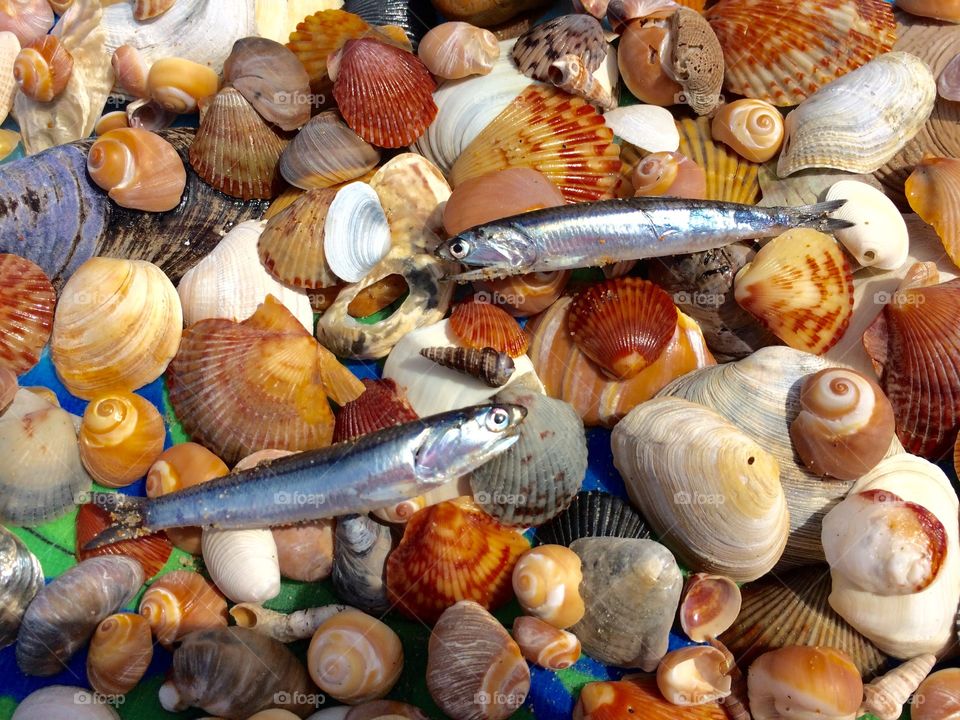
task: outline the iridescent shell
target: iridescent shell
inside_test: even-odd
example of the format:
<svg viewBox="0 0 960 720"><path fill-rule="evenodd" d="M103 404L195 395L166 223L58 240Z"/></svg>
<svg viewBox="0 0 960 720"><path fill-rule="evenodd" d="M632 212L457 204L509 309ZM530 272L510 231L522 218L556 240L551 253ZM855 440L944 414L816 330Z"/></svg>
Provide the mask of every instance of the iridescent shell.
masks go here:
<svg viewBox="0 0 960 720"><path fill-rule="evenodd" d="M153 655L153 645L150 626L146 619L136 614L123 613L109 616L98 625L91 641L87 659L87 676L92 688L97 692L106 695L123 695L131 691L140 681L146 672Z"/></svg>
<svg viewBox="0 0 960 720"><path fill-rule="evenodd" d="M388 427L418 419L417 415L398 389L395 382L389 379L377 380L363 379L364 391L360 396L344 405L337 416L333 442L349 441Z"/></svg>
<svg viewBox="0 0 960 720"><path fill-rule="evenodd" d="M166 434L166 429L159 411L148 401L141 397L130 393L108 393L94 398L84 412L79 435L81 457L88 472L99 482L109 487L123 487L144 476L162 451Z"/></svg>
<svg viewBox="0 0 960 720"><path fill-rule="evenodd" d="M78 510L76 520L76 557L79 562L88 558L106 555L123 555L136 560L142 567L145 578L150 579L157 575L165 566L172 553L173 546L163 531L132 539L121 541L88 551L85 546L99 534L112 525L112 520L108 511L91 503L85 503Z"/></svg>
<svg viewBox="0 0 960 720"><path fill-rule="evenodd" d="M37 558L16 535L5 528L0 527L0 645L3 649L15 641L21 620L25 611L35 596L44 585L43 571Z"/></svg>
<svg viewBox="0 0 960 720"><path fill-rule="evenodd" d="M503 310L492 304L474 300L456 305L450 317L450 329L465 346L475 348L491 347L500 352L506 353L515 358L525 354L529 339L515 319Z"/></svg>
<svg viewBox="0 0 960 720"><path fill-rule="evenodd" d="M0 254L0 363L18 374L23 374L38 362L41 351L51 336L56 296L52 285L42 270L31 261L13 254Z"/></svg>
<svg viewBox="0 0 960 720"><path fill-rule="evenodd" d="M585 720L619 720L641 714L645 720L727 720L728 716L724 709L715 702L689 707L678 706L665 700L657 687L655 677L632 676L626 680L591 682L582 687L574 712L576 717Z"/></svg>
<svg viewBox="0 0 960 720"><path fill-rule="evenodd" d="M149 623L152 631L158 642L165 646L169 646L193 632L227 625L227 603L223 596L199 573L186 570L176 570L162 576L146 590L139 604L139 612Z"/></svg>
<svg viewBox="0 0 960 720"><path fill-rule="evenodd" d="M267 38L248 37L237 40L223 67L224 83L235 87L264 119L287 131L294 130L302 126L309 120L312 107L308 74L296 55L283 45Z"/></svg>
<svg viewBox="0 0 960 720"><path fill-rule="evenodd" d="M519 532L501 525L470 502L459 500L444 502L418 511L405 526L403 539L388 559L386 577L389 597L400 612L428 623L436 622L443 611L461 600L473 600L488 608L496 608L505 603L511 595L511 574L518 559L530 546Z"/></svg>
<svg viewBox="0 0 960 720"><path fill-rule="evenodd" d="M374 168L380 160L380 152L360 137L343 122L335 111L329 110L316 115L302 128L284 150L281 156L279 168L284 179L290 184L303 189L308 189L331 187L358 179Z"/></svg>
<svg viewBox="0 0 960 720"><path fill-rule="evenodd" d="M759 165L740 156L721 142L713 138L710 127L711 121L706 118L699 118L695 120L682 119L677 122L680 135L679 152L702 168L706 175L706 199L753 204L758 200L760 193L758 177Z"/></svg>

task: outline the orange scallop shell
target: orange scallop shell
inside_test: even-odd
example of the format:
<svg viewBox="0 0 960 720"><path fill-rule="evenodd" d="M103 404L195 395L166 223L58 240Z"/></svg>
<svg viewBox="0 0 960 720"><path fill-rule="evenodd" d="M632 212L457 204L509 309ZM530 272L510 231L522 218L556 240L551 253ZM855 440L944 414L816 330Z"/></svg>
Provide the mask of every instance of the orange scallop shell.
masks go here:
<svg viewBox="0 0 960 720"><path fill-rule="evenodd" d="M92 550L85 550L84 546L100 533L112 524L109 512L93 504L80 505L76 519L76 556L78 562L93 557L104 555L125 555L137 561L142 567L146 578L151 578L161 571L172 553L173 547L166 534L162 531L132 540L125 540Z"/></svg>
<svg viewBox="0 0 960 720"><path fill-rule="evenodd" d="M952 158L932 157L925 157L914 168L905 185L905 193L911 208L926 222L934 227L947 252L954 264L960 266L960 160Z"/></svg>
<svg viewBox="0 0 960 720"><path fill-rule="evenodd" d="M41 352L51 336L56 296L53 286L41 268L31 261L13 254L0 254L0 365L5 365L18 375L25 373L37 363Z"/></svg>
<svg viewBox="0 0 960 720"><path fill-rule="evenodd" d="M734 94L766 100L777 106L796 105L824 85L892 49L895 39L895 23L891 4L880 0L799 0L786 5L778 0L720 0L705 12L723 50L725 65L725 88Z"/></svg>
<svg viewBox="0 0 960 720"><path fill-rule="evenodd" d="M161 644L168 646L191 632L228 625L227 602L223 595L199 573L186 570L176 570L164 575L149 587L140 600L139 611L149 622L154 635Z"/></svg>
<svg viewBox="0 0 960 720"><path fill-rule="evenodd" d="M385 428L416 420L418 417L407 401L400 393L394 381L390 379L377 380L363 379L364 391L359 397L343 406L337 416L333 439L334 443L348 441Z"/></svg>
<svg viewBox="0 0 960 720"><path fill-rule="evenodd" d="M427 507L416 512L405 527L403 539L387 559L386 580L389 599L404 614L433 625L445 609L462 600L473 600L488 610L500 607L512 597L512 572L517 560L530 546L522 534L499 523L467 499L458 499Z"/></svg>
<svg viewBox="0 0 960 720"><path fill-rule="evenodd" d="M340 405L358 397L363 390L362 384L310 335L282 304L270 295L251 317L240 324L226 319L204 319L185 330L179 351L170 365L167 378L171 404L189 434L231 465L256 451L267 448L300 451L328 446L333 438L334 419L327 395Z"/></svg>
<svg viewBox="0 0 960 720"><path fill-rule="evenodd" d="M716 701L694 706L678 706L667 701L661 694L653 677L635 676L623 680L594 682L583 685L573 716L579 720L627 720L631 718L646 720L727 720L727 714Z"/></svg>
<svg viewBox="0 0 960 720"><path fill-rule="evenodd" d="M295 53L308 72L312 87L316 90L327 78L327 60L330 55L341 47L347 40L361 37L370 30L370 25L357 15L339 9L319 11L305 18L291 34L287 47Z"/></svg>
<svg viewBox="0 0 960 720"><path fill-rule="evenodd" d="M419 138L437 115L438 109L433 99L436 84L421 60L413 53L371 38L346 41L332 92L346 124L365 141L383 148L400 148L411 144Z"/></svg>
<svg viewBox="0 0 960 720"><path fill-rule="evenodd" d="M893 407L898 437L908 452L935 460L948 450L960 425L960 326L956 323L960 313L960 278L937 285L898 290L864 335L863 344L880 378L880 384Z"/></svg>
<svg viewBox="0 0 960 720"><path fill-rule="evenodd" d="M680 138L679 152L702 169L706 177L706 186L705 199L750 204L754 204L760 199L761 191L758 176L760 164L741 157L725 144L715 141L712 136L710 118L702 117L696 119L684 118L676 122Z"/></svg>
<svg viewBox="0 0 960 720"><path fill-rule="evenodd" d="M526 352L529 340L526 334L513 317L504 310L490 303L473 300L456 305L450 317L450 329L466 347L481 349L485 347L491 347L500 352L504 352L514 358L521 356Z"/></svg>
<svg viewBox="0 0 960 720"><path fill-rule="evenodd" d="M604 425L611 428L636 405L651 398L672 380L693 370L715 363L696 322L679 311L677 327L672 338L659 358L635 377L628 380L612 380L575 345L568 331L567 318L572 298L562 297L527 326L532 337L528 354L549 396L569 402L588 426Z"/></svg>
<svg viewBox="0 0 960 720"><path fill-rule="evenodd" d="M656 284L637 278L625 277L606 281L589 287L574 298L567 319L567 325L576 346L592 360L616 377L622 379L632 378L649 366L663 353L677 328L677 310L670 296Z"/></svg>
<svg viewBox="0 0 960 720"><path fill-rule="evenodd" d="M483 130L463 151L451 170L450 181L455 188L466 180L509 167L529 167L540 171L561 191L568 203L596 201L616 197L621 187L619 148L614 142L613 132L596 109L582 98L571 96L552 86L536 84L526 89Z"/></svg>

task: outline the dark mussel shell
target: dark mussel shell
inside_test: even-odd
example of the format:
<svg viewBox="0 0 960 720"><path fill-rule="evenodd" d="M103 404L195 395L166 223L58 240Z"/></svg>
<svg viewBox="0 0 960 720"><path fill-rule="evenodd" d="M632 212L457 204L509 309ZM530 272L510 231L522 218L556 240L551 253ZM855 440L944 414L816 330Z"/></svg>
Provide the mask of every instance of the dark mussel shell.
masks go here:
<svg viewBox="0 0 960 720"><path fill-rule="evenodd" d="M652 539L652 534L644 518L626 501L614 495L598 490L580 491L575 497L569 507L548 522L538 527L536 537L540 544L554 544L568 546L576 540L585 537L611 537Z"/></svg>

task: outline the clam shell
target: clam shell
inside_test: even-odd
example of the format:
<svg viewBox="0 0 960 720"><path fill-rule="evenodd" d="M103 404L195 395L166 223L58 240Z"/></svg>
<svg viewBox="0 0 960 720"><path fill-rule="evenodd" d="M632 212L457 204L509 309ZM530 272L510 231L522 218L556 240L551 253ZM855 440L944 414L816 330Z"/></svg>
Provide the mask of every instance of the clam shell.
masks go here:
<svg viewBox="0 0 960 720"><path fill-rule="evenodd" d="M387 378L382 380L363 379L364 391L359 397L343 406L337 415L334 442L343 442L359 438L370 433L417 419L417 415L393 380Z"/></svg>
<svg viewBox="0 0 960 720"><path fill-rule="evenodd" d="M540 172L527 168L508 168L465 181L452 192L443 209L444 228L451 237L469 228L533 210L564 205L564 199L559 190Z"/></svg>
<svg viewBox="0 0 960 720"><path fill-rule="evenodd" d="M616 720L630 714L640 707L646 720L725 720L729 717L723 708L714 701L694 706L677 706L664 699L657 686L656 678L636 675L624 680L593 682L586 684L582 689L574 712L585 720Z"/></svg>
<svg viewBox="0 0 960 720"><path fill-rule="evenodd" d="M126 613L111 615L100 622L92 638L87 658L87 674L89 682L96 692L106 695L123 695L132 690L140 681L146 672L153 655L152 637L149 623L140 615Z"/></svg>
<svg viewBox="0 0 960 720"><path fill-rule="evenodd" d="M547 86L532 86L524 91L478 134L459 156L450 171L451 182L454 187L471 178L510 167L530 167L540 171L559 188L568 202L590 202L614 197L621 165L618 146L613 143L613 132L603 124L603 117L583 100Z"/></svg>
<svg viewBox="0 0 960 720"><path fill-rule="evenodd" d="M17 2L6 5L0 18L0 30L13 33L21 44L25 45L47 34L54 22L54 14L49 3L42 0L21 0Z"/></svg>
<svg viewBox="0 0 960 720"><path fill-rule="evenodd" d="M215 584L232 602L265 602L277 596L280 591L280 574L276 544L270 529L236 530L223 530L204 527L202 537L202 552L205 566Z"/></svg>
<svg viewBox="0 0 960 720"><path fill-rule="evenodd" d="M202 260L184 275L177 288L182 305L185 325L189 326L206 319L221 318L239 322L251 316L267 295L277 298L297 319L306 330L313 328L313 315L309 299L303 291L290 288L273 279L260 263L258 256L258 245L266 226L262 221L246 221L231 230L206 258Z"/></svg>
<svg viewBox="0 0 960 720"><path fill-rule="evenodd" d="M336 286L340 281L330 268L325 252L325 221L330 215L330 207L337 193L334 189L322 188L309 191L296 199L291 205L269 219L264 227L257 244L258 253L260 260L269 273L285 285L303 289L318 289ZM341 225L348 223L352 217L348 216L340 221ZM310 318L311 324L304 327L312 328L312 312Z"/></svg>
<svg viewBox="0 0 960 720"><path fill-rule="evenodd" d="M308 72L313 91L329 90L329 79L327 73L327 59L348 40L364 36L370 29L370 25L356 14L338 9L323 9L305 17L289 35L287 46L295 53Z"/></svg>
<svg viewBox="0 0 960 720"><path fill-rule="evenodd" d="M345 602L366 612L378 615L385 613L392 607L387 595L385 576L387 558L393 548L391 532L388 526L379 524L367 516L355 515L338 518L337 522L332 574L332 582L337 595Z"/></svg>
<svg viewBox="0 0 960 720"><path fill-rule="evenodd" d="M658 106L642 104L617 108L604 113L604 121L613 131L616 136L644 151L651 153L676 151L679 146L679 132L670 110Z"/></svg>
<svg viewBox="0 0 960 720"><path fill-rule="evenodd" d="M88 558L106 555L124 555L137 561L142 567L145 578L150 579L157 575L165 566L172 553L173 546L165 533L161 531L133 539L122 541L91 550L85 549L86 544L111 525L112 521L109 512L94 504L86 503L78 509L76 520L76 557L79 562Z"/></svg>
<svg viewBox="0 0 960 720"><path fill-rule="evenodd" d="M723 48L725 63L725 88L738 95L766 100L778 106L789 106L797 104L828 83L854 70L892 47L895 37L892 8L880 0L804 0L793 5L787 14L772 0L722 0L710 8L706 15Z"/></svg>
<svg viewBox="0 0 960 720"><path fill-rule="evenodd" d="M809 167L827 167L854 172L873 172L892 159L922 128L931 114L936 98L936 85L932 74L920 58L905 52L891 52L883 55L817 91L786 116L784 140L777 167L778 176L786 176Z"/></svg>
<svg viewBox="0 0 960 720"><path fill-rule="evenodd" d="M360 282L389 252L391 245L391 230L379 198L374 189L366 183L354 182L339 189L329 206L324 226L323 241L323 251L328 264L333 273L342 280L352 283Z"/></svg>
<svg viewBox="0 0 960 720"><path fill-rule="evenodd" d="M472 600L489 609L494 609L504 604L511 597L511 576L514 566L522 553L529 549L526 539L517 531L502 525L468 500L445 501L418 511L405 526L403 539L386 560L386 582L390 601L403 615L434 624L445 610L461 600Z"/></svg>
<svg viewBox="0 0 960 720"><path fill-rule="evenodd" d="M41 268L29 260L12 254L0 254L0 363L17 374L23 374L35 365L39 360L40 353L50 337L53 321L53 313L56 297L53 287Z"/></svg>
<svg viewBox="0 0 960 720"><path fill-rule="evenodd" d="M38 559L18 537L5 528L0 527L0 589L0 647L6 647L14 642L24 613L32 600L44 585L44 575Z"/></svg>
<svg viewBox="0 0 960 720"><path fill-rule="evenodd" d="M568 546L575 540L585 537L611 537L651 539L651 533L645 520L629 503L614 495L597 490L578 492L569 506L547 522L537 527L536 538L541 544L554 544Z"/></svg>
<svg viewBox="0 0 960 720"><path fill-rule="evenodd" d="M309 76L297 57L288 48L273 40L249 37L236 42L224 66L224 83L234 86L265 120L287 131L294 130L306 124L310 117L312 104L310 95Z"/></svg>
<svg viewBox="0 0 960 720"><path fill-rule="evenodd" d="M283 177L288 183L304 189L328 187L352 181L364 175L375 167L380 159L380 152L370 145L343 123L335 111L325 111L312 118L285 148L281 156L279 168Z"/></svg>
<svg viewBox="0 0 960 720"><path fill-rule="evenodd" d="M436 26L425 35L418 48L418 55L434 76L447 79L461 79L468 76L489 74L500 54L499 44L496 37L492 32L462 22L449 22Z"/></svg>
<svg viewBox="0 0 960 720"><path fill-rule="evenodd" d="M539 525L553 518L570 503L580 488L587 469L587 447L582 422L572 407L565 403L529 389L521 383L497 393L496 401L520 404L527 408L527 415L520 432L520 438L511 448L471 473L470 482L475 500L479 506L502 523L515 526Z"/></svg>
<svg viewBox="0 0 960 720"><path fill-rule="evenodd" d="M709 118L699 118L695 120L682 119L677 122L680 137L679 152L705 170L707 182L706 199L753 204L758 200L760 189L758 179L759 164L742 158L725 145L713 139Z"/></svg>
<svg viewBox="0 0 960 720"><path fill-rule="evenodd" d="M665 547L651 540L608 538L582 538L573 542L570 548L581 558L583 578L580 588L586 611L584 617L569 630L581 640L584 652L599 661L623 667L640 668L647 672L653 671L667 650L669 630L673 623L680 598L683 582L676 560Z"/></svg>
<svg viewBox="0 0 960 720"><path fill-rule="evenodd" d="M868 184L852 180L842 180L831 185L824 198L825 202L843 198L848 202L842 207L830 215L835 218L856 223L854 227L834 231L834 236L862 267L875 267L881 270L897 270L905 263L909 252L909 236L905 221L891 200L879 190ZM960 247L954 252L960 260Z"/></svg>
<svg viewBox="0 0 960 720"><path fill-rule="evenodd" d="M146 618L157 641L165 646L169 646L195 632L227 625L227 604L222 594L200 574L185 570L175 570L162 576L147 589L140 602L139 613Z"/></svg>
<svg viewBox="0 0 960 720"><path fill-rule="evenodd" d="M86 644L100 622L131 600L143 582L143 572L138 562L123 556L109 556L88 559L66 571L38 593L24 614L18 634L16 651L17 665L24 674L36 676L49 676L60 672L74 653Z"/></svg>
<svg viewBox="0 0 960 720"><path fill-rule="evenodd" d="M120 716L111 705L95 702L95 694L84 688L60 685L51 685L37 690L26 697L17 707L12 717L18 720L31 720L42 717L46 720L119 720Z"/></svg>
<svg viewBox="0 0 960 720"><path fill-rule="evenodd" d="M401 28L415 49L421 39L435 23L435 12L431 3L426 0L345 0L344 9L359 16L372 25L377 26L392 26Z"/></svg>
<svg viewBox="0 0 960 720"><path fill-rule="evenodd" d="M535 80L550 82L549 69L553 62L566 55L573 55L579 58L589 73L597 71L606 58L607 45L600 22L592 16L583 14L570 14L536 25L518 38L511 51L511 56L521 72Z"/></svg>

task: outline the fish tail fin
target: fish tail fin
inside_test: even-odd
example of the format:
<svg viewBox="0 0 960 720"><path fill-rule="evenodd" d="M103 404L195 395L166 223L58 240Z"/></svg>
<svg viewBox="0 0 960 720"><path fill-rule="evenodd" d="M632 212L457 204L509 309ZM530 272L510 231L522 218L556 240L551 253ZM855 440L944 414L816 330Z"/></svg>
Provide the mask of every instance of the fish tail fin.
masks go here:
<svg viewBox="0 0 960 720"><path fill-rule="evenodd" d="M84 546L83 550L92 550L119 542L143 537L153 532L144 526L144 514L147 498L130 496L118 493L107 493L95 492L90 494L90 503L106 511L110 515L111 524L92 539Z"/></svg>
<svg viewBox="0 0 960 720"><path fill-rule="evenodd" d="M845 198L808 205L790 208L788 214L791 220L790 224L794 227L808 227L823 232L828 233L847 228L853 227L854 223L841 219L830 217L829 213L839 210L846 202Z"/></svg>

